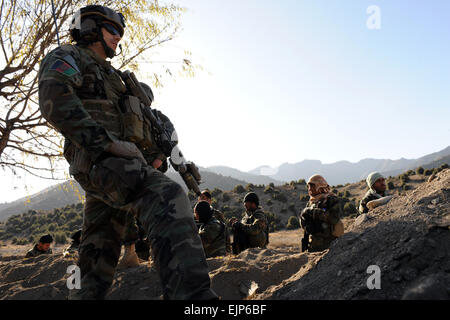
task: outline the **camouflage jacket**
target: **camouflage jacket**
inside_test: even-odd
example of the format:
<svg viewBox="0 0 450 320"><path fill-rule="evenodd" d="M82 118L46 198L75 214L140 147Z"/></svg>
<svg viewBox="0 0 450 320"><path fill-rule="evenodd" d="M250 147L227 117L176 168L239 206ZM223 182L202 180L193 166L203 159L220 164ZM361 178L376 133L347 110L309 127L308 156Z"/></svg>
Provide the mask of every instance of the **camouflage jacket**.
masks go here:
<svg viewBox="0 0 450 320"><path fill-rule="evenodd" d="M213 208L213 215L216 219L225 224L226 224L226 220L223 213L222 212L218 210Z"/></svg>
<svg viewBox="0 0 450 320"><path fill-rule="evenodd" d="M35 257L40 255L43 254L52 254L52 249L50 248L46 251L39 250L37 247L38 245L36 244L32 249L28 251L25 257L27 258L31 257Z"/></svg>
<svg viewBox="0 0 450 320"><path fill-rule="evenodd" d="M235 224L235 229L239 232L245 233L248 243L249 247L265 247L268 242L268 234L269 228L267 218L265 214L259 206L254 212L246 211L241 221Z"/></svg>
<svg viewBox="0 0 450 320"><path fill-rule="evenodd" d="M124 136L130 126L123 114L123 106L121 102L127 91L118 71L111 66L110 62L103 59L90 49L82 46L65 45L55 49L45 56L41 63L38 76L39 82L39 104L42 115L52 125L65 136L64 155L70 165L69 171L77 180L85 178L93 163L100 157L105 155L105 150L110 143L118 139L134 142ZM137 142L136 144L151 164L153 159L158 158L164 161L165 157L153 142L153 148L144 149ZM148 140L152 140L149 128L144 126L141 133ZM137 114L135 119L140 119Z"/></svg>
<svg viewBox="0 0 450 320"><path fill-rule="evenodd" d="M301 214L304 217L301 219L301 223L305 223L305 221L310 221L310 223L314 224L315 231L311 232L312 236L323 237L327 238L329 237L333 237L332 232L332 226L339 222L343 212L343 207L341 199L332 195L327 197L327 198L316 203L308 202L306 207L303 210ZM301 226L305 229L309 226L303 225Z"/></svg>
<svg viewBox="0 0 450 320"><path fill-rule="evenodd" d="M373 200L376 200L381 198L382 197L386 196L384 192L381 194L379 194L375 192L372 190L368 190L364 196L361 200L359 205L358 210L360 214L367 213L369 210L367 206L367 203Z"/></svg>
<svg viewBox="0 0 450 320"><path fill-rule="evenodd" d="M212 217L208 222L200 225L199 228L199 234L202 241L206 257L224 256L226 253L226 234L225 225L216 219L217 218Z"/></svg>

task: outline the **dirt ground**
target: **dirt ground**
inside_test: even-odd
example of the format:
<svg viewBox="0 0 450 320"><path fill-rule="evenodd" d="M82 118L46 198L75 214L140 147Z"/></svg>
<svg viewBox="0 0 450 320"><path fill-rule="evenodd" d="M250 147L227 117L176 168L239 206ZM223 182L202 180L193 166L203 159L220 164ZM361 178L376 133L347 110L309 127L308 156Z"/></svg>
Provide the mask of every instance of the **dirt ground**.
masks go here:
<svg viewBox="0 0 450 320"><path fill-rule="evenodd" d="M260 300L269 299L294 300L305 299L403 299L450 299L450 170L443 170L433 181L422 183L415 189L396 197L386 205L375 209L369 215L344 219L345 234L331 244L330 249L317 253L300 253L300 242L302 235L300 230L282 231L270 234L268 247L264 249L251 248L235 256L227 256L208 259L212 288L225 300L256 299ZM70 291L67 287L68 267L75 264L75 257L63 257L60 253L63 247L56 247L53 254L23 260L23 254L30 248L26 246L0 246L0 299L67 299ZM149 261L136 267L117 271L107 299L161 299L162 292L156 270ZM374 264L380 268L382 283L380 290L370 290L367 285L367 267Z"/></svg>

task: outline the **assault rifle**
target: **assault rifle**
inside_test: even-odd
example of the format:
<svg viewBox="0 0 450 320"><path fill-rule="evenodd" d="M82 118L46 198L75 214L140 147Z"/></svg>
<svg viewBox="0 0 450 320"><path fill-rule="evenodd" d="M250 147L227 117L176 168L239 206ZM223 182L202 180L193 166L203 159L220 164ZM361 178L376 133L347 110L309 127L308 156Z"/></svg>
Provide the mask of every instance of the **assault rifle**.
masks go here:
<svg viewBox="0 0 450 320"><path fill-rule="evenodd" d="M147 118L151 125L153 135L158 146L169 160L173 168L179 173L189 190L194 191L197 195L201 194L199 187L201 181L201 177L197 166L192 162L187 162L180 151L177 146L178 141L173 126L169 129L166 124L151 107L152 100L147 94L135 76L131 71L127 70L123 72L120 72L122 78L131 94L139 98L144 107L142 109L145 118Z"/></svg>

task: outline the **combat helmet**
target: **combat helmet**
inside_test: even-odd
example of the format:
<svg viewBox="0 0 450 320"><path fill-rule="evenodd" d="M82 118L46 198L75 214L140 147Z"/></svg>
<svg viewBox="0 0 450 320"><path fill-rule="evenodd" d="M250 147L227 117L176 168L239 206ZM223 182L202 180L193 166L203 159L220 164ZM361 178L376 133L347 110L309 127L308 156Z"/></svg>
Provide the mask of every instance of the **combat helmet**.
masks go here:
<svg viewBox="0 0 450 320"><path fill-rule="evenodd" d="M113 49L106 45L101 30L103 26L109 31L113 33L118 31L121 37L122 37L124 33L125 24L123 15L107 7L98 5L89 5L82 8L75 13L69 29L72 39L77 42L77 45L87 45L99 41L101 42L104 48L106 55L111 58L114 57L115 53Z"/></svg>
<svg viewBox="0 0 450 320"><path fill-rule="evenodd" d="M259 199L256 193L252 192L250 192L246 194L243 201L244 203L246 202L250 202L255 203L258 207L259 205Z"/></svg>

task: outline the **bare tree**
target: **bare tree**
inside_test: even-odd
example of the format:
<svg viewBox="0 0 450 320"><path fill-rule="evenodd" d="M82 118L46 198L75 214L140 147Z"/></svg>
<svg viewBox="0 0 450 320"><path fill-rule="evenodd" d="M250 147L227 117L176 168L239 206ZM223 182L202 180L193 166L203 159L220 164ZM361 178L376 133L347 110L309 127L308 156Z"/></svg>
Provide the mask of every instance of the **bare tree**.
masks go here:
<svg viewBox="0 0 450 320"><path fill-rule="evenodd" d="M42 117L39 110L37 95L38 87L37 74L40 62L47 53L57 47L57 35L52 12L51 0L1 0L0 13L0 166L4 169L8 169L17 175L17 168L46 179L66 179L58 164L62 158L62 137ZM141 0L131 1L123 0L121 1L106 1L101 4L124 13L127 23L126 33L122 42L123 54L117 58L119 67L127 67L137 70L136 58L156 49L173 38L180 28L179 19L185 9L174 5L159 5L158 1ZM68 27L75 11L87 4L93 4L93 1L55 0L55 15L57 23L60 28L59 37L62 44L70 42ZM195 68L187 58L188 52L184 52L178 61L181 71L189 75ZM161 76L155 72L152 80L154 85L159 85ZM171 69L166 67L166 73L172 74Z"/></svg>

